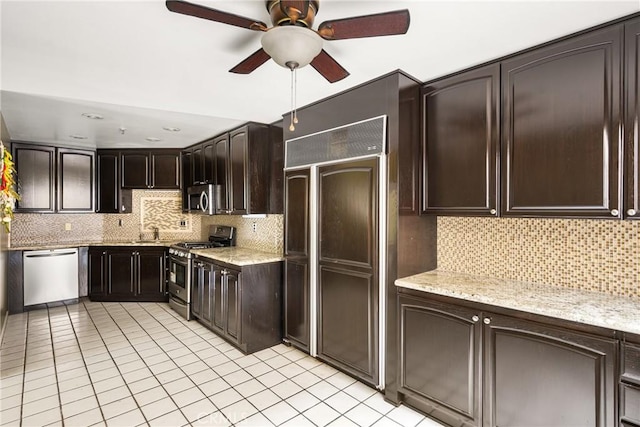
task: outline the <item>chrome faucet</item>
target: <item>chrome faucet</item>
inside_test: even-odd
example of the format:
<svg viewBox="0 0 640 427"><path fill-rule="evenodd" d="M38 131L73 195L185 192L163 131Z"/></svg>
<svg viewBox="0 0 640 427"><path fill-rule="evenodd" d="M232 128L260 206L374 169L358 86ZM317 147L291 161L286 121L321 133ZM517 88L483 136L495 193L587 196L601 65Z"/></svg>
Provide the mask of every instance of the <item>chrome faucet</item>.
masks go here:
<svg viewBox="0 0 640 427"><path fill-rule="evenodd" d="M159 228L157 227L153 227L153 239L155 240L159 240Z"/></svg>

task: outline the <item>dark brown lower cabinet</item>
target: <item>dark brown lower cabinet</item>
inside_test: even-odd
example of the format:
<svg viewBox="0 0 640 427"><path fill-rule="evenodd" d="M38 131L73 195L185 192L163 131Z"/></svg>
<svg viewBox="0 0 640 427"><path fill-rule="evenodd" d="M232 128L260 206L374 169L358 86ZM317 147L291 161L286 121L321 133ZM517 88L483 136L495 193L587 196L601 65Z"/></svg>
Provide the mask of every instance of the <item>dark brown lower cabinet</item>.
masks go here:
<svg viewBox="0 0 640 427"><path fill-rule="evenodd" d="M91 247L88 252L89 296L92 301L168 301L166 290L166 251L164 247Z"/></svg>
<svg viewBox="0 0 640 427"><path fill-rule="evenodd" d="M249 354L280 343L282 339L281 316L281 296L282 266L281 262L240 266L233 266L209 260L198 256L194 261L192 276L192 315L200 322L245 353Z"/></svg>
<svg viewBox="0 0 640 427"><path fill-rule="evenodd" d="M634 343L626 340L622 343L621 349L620 390L620 414L621 426L634 427L640 427L640 337L638 337L638 341Z"/></svg>
<svg viewBox="0 0 640 427"><path fill-rule="evenodd" d="M450 425L463 426L482 426L481 407L481 341L482 329L478 312L467 308L443 304L400 295L399 302L401 352L400 357L400 372L399 391L404 394L404 402Z"/></svg>
<svg viewBox="0 0 640 427"><path fill-rule="evenodd" d="M401 294L399 298L401 345L400 389L404 402L449 425L464 426L495 426L506 427L527 426L600 427L616 425L616 369L618 341L537 322Z"/></svg>

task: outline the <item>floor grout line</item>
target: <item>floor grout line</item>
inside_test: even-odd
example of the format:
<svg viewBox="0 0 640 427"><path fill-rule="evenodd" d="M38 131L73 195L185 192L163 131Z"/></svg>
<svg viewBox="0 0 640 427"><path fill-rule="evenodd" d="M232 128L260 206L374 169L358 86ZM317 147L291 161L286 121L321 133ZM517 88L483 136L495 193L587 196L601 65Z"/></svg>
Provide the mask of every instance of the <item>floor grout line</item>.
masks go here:
<svg viewBox="0 0 640 427"><path fill-rule="evenodd" d="M20 423L24 424L25 386L30 372L53 368L59 411L58 426L89 419L86 425L111 425L115 422L145 425L176 422L186 426L222 425L241 426L269 421L270 425L309 425L313 426L354 425L358 426L399 425L401 414L390 404L380 407L383 398L377 391L294 347L285 347L283 343L247 356L197 321L186 322L163 303L99 303L82 299L78 304L32 311L15 317L8 326L0 350L15 348L22 344ZM418 413L402 407L412 419L406 425L433 427L438 425ZM90 397L90 392L98 405L76 413L81 408L73 407L66 419L64 407ZM105 411L106 406L130 400L133 406L114 416ZM67 383L63 393L61 383L73 380L74 369L82 369L89 382ZM18 368L6 370L7 378L18 375ZM156 414L148 411L162 406L166 398L166 406ZM47 356L39 349L48 345ZM38 413L44 415L48 408Z"/></svg>

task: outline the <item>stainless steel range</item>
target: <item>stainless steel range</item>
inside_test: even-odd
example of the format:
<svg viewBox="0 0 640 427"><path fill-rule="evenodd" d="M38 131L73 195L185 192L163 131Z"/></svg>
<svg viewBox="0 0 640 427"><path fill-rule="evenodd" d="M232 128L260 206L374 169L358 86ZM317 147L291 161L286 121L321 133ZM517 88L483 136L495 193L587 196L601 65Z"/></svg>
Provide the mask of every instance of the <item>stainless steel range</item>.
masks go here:
<svg viewBox="0 0 640 427"><path fill-rule="evenodd" d="M216 225L209 226L209 240L200 242L184 242L176 244L170 247L169 252L169 278L168 283L170 307L189 321L191 317L191 283L193 263L193 255L190 250L196 249L200 249L235 246L235 228L230 226Z"/></svg>

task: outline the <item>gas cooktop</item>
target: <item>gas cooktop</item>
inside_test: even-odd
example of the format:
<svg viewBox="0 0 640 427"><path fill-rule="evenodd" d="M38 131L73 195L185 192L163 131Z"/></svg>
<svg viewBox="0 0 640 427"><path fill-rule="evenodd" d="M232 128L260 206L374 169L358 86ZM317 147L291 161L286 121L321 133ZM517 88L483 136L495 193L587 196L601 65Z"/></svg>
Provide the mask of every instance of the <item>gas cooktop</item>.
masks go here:
<svg viewBox="0 0 640 427"><path fill-rule="evenodd" d="M204 249L218 247L223 246L220 244L215 242L211 242L207 241L208 242L182 242L174 244L173 246L184 249Z"/></svg>

